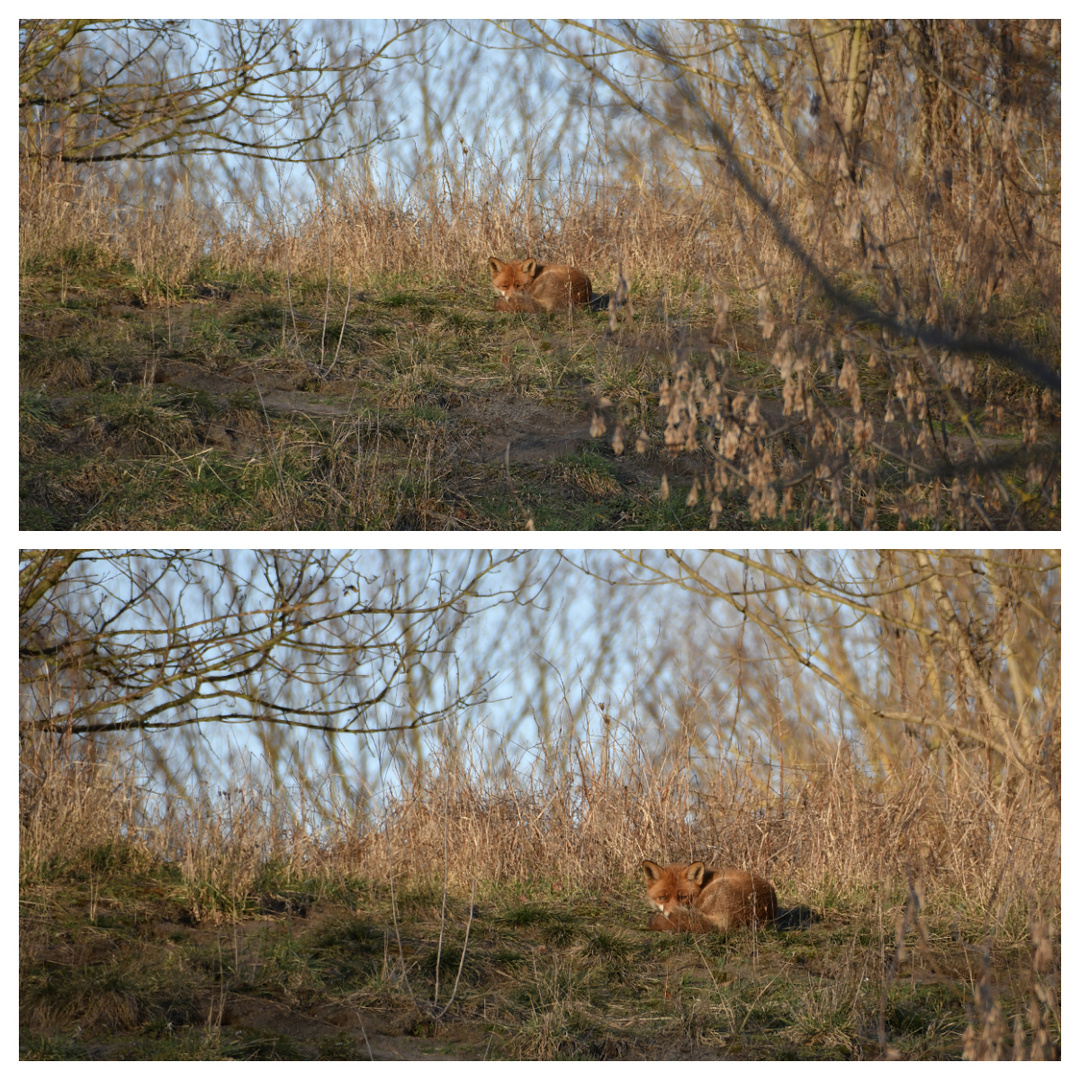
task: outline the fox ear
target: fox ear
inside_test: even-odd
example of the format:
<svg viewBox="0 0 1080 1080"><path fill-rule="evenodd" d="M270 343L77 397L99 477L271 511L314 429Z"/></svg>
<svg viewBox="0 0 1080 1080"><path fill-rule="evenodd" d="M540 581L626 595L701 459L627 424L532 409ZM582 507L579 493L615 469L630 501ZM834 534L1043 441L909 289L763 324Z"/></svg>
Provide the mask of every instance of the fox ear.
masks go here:
<svg viewBox="0 0 1080 1080"><path fill-rule="evenodd" d="M503 268L504 264L492 256L489 260L489 266L493 274L498 274Z"/></svg>
<svg viewBox="0 0 1080 1080"><path fill-rule="evenodd" d="M704 874L705 868L703 863L699 861L693 863L687 867L685 874L687 880L697 884L701 884Z"/></svg>
<svg viewBox="0 0 1080 1080"><path fill-rule="evenodd" d="M659 880L663 874L662 868L654 862L647 860L643 860L641 864L647 881Z"/></svg>
<svg viewBox="0 0 1080 1080"><path fill-rule="evenodd" d="M521 268L522 273L528 276L536 276L537 270L536 259L530 258L522 261Z"/></svg>

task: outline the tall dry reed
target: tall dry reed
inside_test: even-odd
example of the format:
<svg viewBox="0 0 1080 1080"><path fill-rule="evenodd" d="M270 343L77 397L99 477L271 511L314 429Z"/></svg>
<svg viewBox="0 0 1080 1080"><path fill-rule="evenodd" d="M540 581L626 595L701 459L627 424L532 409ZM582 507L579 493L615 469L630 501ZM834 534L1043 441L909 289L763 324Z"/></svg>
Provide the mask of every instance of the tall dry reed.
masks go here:
<svg viewBox="0 0 1080 1080"><path fill-rule="evenodd" d="M120 837L178 865L187 878L240 902L269 865L293 879L447 880L455 890L544 878L574 889L618 891L637 877L640 859L696 859L751 868L778 881L783 901L821 903L828 897L902 896L917 881L931 908L998 931L1020 932L1035 917L1057 923L1060 915L1060 818L1043 788L994 785L981 774L977 760L958 753L944 775L929 758L895 774L871 775L841 743L831 760L786 769L782 794L777 769L738 754L719 762L696 761L689 745L658 759L626 732L603 749L570 737L513 771L480 752L460 750L402 770L361 808L327 802L328 778L312 778L289 793L241 776L227 791L178 793L148 800L132 760L116 753L74 758L56 740L25 746L21 763L20 841L23 871L35 872L51 860L77 858L80 849Z"/></svg>

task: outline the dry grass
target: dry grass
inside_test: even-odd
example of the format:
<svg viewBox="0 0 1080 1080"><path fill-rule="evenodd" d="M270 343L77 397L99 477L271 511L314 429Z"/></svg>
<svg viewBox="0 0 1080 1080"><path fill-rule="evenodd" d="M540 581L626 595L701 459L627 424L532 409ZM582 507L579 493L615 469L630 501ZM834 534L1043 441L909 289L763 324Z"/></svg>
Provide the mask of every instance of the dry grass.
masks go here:
<svg viewBox="0 0 1080 1080"><path fill-rule="evenodd" d="M677 748L665 759L649 754L623 731L600 752L570 739L523 772L461 747L421 766L398 761L397 780L358 807L328 808L325 781L312 777L289 797L248 778L223 791L148 803L139 799L131 762L80 760L48 741L24 745L21 763L21 962L24 1055L83 1056L82 1030L135 1056L213 1056L236 1048L235 1008L254 993L263 1011L246 1035L275 1027L274 1010L285 1010L293 1042L261 1044L254 1056L323 1056L331 1033L362 1057L393 1036L407 1057L453 1044L452 1057L762 1056L1047 1057L1060 1053L1060 824L1055 807L1040 790L987 785L976 757L951 748L952 767L943 774L929 760L874 778L855 765L843 747L812 767L786 770L784 794L759 760L730 759L704 779ZM640 857L704 859L751 868L775 881L782 905L808 905L821 920L803 929L696 941L647 932ZM172 992L187 1002L188 1018L165 1031L160 1018L161 982L148 975L164 938L176 949ZM60 948L68 949L68 982L43 977ZM214 1022L218 1048L184 1041ZM235 958L203 966L208 946ZM99 943L115 939L107 961Z"/></svg>
<svg viewBox="0 0 1080 1080"><path fill-rule="evenodd" d="M811 282L733 180L715 176L698 191L562 177L541 207L526 180L509 190L496 164L453 165L425 186L406 192L348 173L304 206L279 205L274 214L234 205L231 217L186 198L137 204L102 177L48 171L20 188L24 528L376 528L845 527L1058 527L1060 402L1053 392L991 357L927 350L844 309ZM985 297L982 265L957 266L943 321L987 342L1013 342L1057 369L1061 330L1050 261L1045 280L1009 276ZM598 293L628 288L629 303L605 315L521 318L493 313L487 259L529 254L586 268ZM892 289L909 309L923 282L918 243L896 245L887 273L854 256L843 237L826 233L823 263L845 295L889 314ZM528 455L540 432L559 436L532 456L553 465L586 449L609 462L608 471L566 484ZM963 249L967 223L943 206L925 227L940 250ZM525 448L514 478L502 466L506 442ZM893 231L902 231L904 201L889 203ZM91 461L105 471L95 486L85 472ZM551 411L530 427L537 404Z"/></svg>

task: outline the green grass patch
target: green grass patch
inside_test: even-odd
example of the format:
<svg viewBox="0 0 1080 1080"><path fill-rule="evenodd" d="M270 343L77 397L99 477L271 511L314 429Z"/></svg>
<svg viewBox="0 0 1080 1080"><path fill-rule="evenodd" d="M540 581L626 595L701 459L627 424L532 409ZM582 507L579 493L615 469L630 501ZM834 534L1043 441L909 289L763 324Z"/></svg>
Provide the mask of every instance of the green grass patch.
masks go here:
<svg viewBox="0 0 1080 1080"><path fill-rule="evenodd" d="M927 955L890 966L893 915L880 919L881 897L823 890L822 919L798 932L742 931L727 935L650 934L646 907L635 880L601 906L586 889L548 901L554 890L543 880L514 887L478 882L476 901L435 881L397 884L360 880L298 880L276 861L256 869L248 889L227 894L207 881L187 881L176 866L156 864L139 849L117 842L86 849L71 864L26 877L21 885L20 1048L23 1059L76 1060L94 1057L205 1059L241 1055L262 1060L375 1056L558 1059L709 1057L736 1059L852 1059L891 1053L924 1060L960 1058L974 992L973 977L960 969L961 940L986 926L982 912L944 909L926 920ZM1025 1024L1029 954L1022 941L1000 941L993 951L998 1008Z"/></svg>
<svg viewBox="0 0 1080 1080"><path fill-rule="evenodd" d="M683 293L676 323L666 306L639 295L632 326L623 316L612 334L605 312L526 316L494 312L485 280L450 282L425 274L384 275L354 290L318 277L287 282L276 273L224 272L206 259L181 283L144 275L92 245L78 245L23 264L20 330L20 524L25 529L455 529L662 530L862 527L870 501L878 527L1007 524L991 497L979 500L981 516L962 522L951 508L952 475L936 479L932 439L922 450L926 465L914 470L889 456L900 448L881 417L897 404L892 381L860 338L852 346L860 373L863 409L875 419L875 436L892 448L841 460L841 482L803 466L806 417L782 412L783 379L749 314L757 308L737 296L728 316L752 320L736 329L738 349L719 348L709 339L715 316L707 289ZM1031 395L1002 365L978 365L977 398L1000 403L969 412L976 430L997 441L1007 493L1028 519L1053 524L1054 461L1021 439ZM687 356L698 373L728 364L713 400L723 412L756 400L772 435L755 436L732 456L713 451L703 415L696 450L664 448L669 414L658 398L675 356ZM850 396L835 386L836 372L810 365L802 374L825 407L850 418ZM745 483L763 467L794 487L789 502L770 507L746 496ZM956 445L970 438L965 425L943 413L931 433ZM713 494L704 489L719 460L725 468L715 519ZM850 439L850 426L813 437ZM642 430L649 439L644 454L635 448ZM696 476L696 505L686 505Z"/></svg>

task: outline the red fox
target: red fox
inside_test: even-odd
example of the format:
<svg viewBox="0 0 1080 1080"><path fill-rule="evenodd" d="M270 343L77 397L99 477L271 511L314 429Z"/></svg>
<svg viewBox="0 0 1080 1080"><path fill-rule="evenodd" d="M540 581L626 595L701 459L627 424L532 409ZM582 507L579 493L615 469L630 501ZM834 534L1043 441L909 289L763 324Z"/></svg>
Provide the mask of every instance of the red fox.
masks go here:
<svg viewBox="0 0 1080 1080"><path fill-rule="evenodd" d="M660 911L650 919L648 929L660 931L724 932L743 926L761 926L773 922L777 916L777 897L772 885L763 878L743 870L707 868L701 861L688 865L674 864L663 867L646 859L642 864L649 902Z"/></svg>
<svg viewBox="0 0 1080 1080"><path fill-rule="evenodd" d="M507 262L491 257L489 261L494 288L500 294L495 304L495 310L531 313L543 311L550 312L570 306L592 306L593 295L590 279L578 269L565 265L542 265L532 258Z"/></svg>

